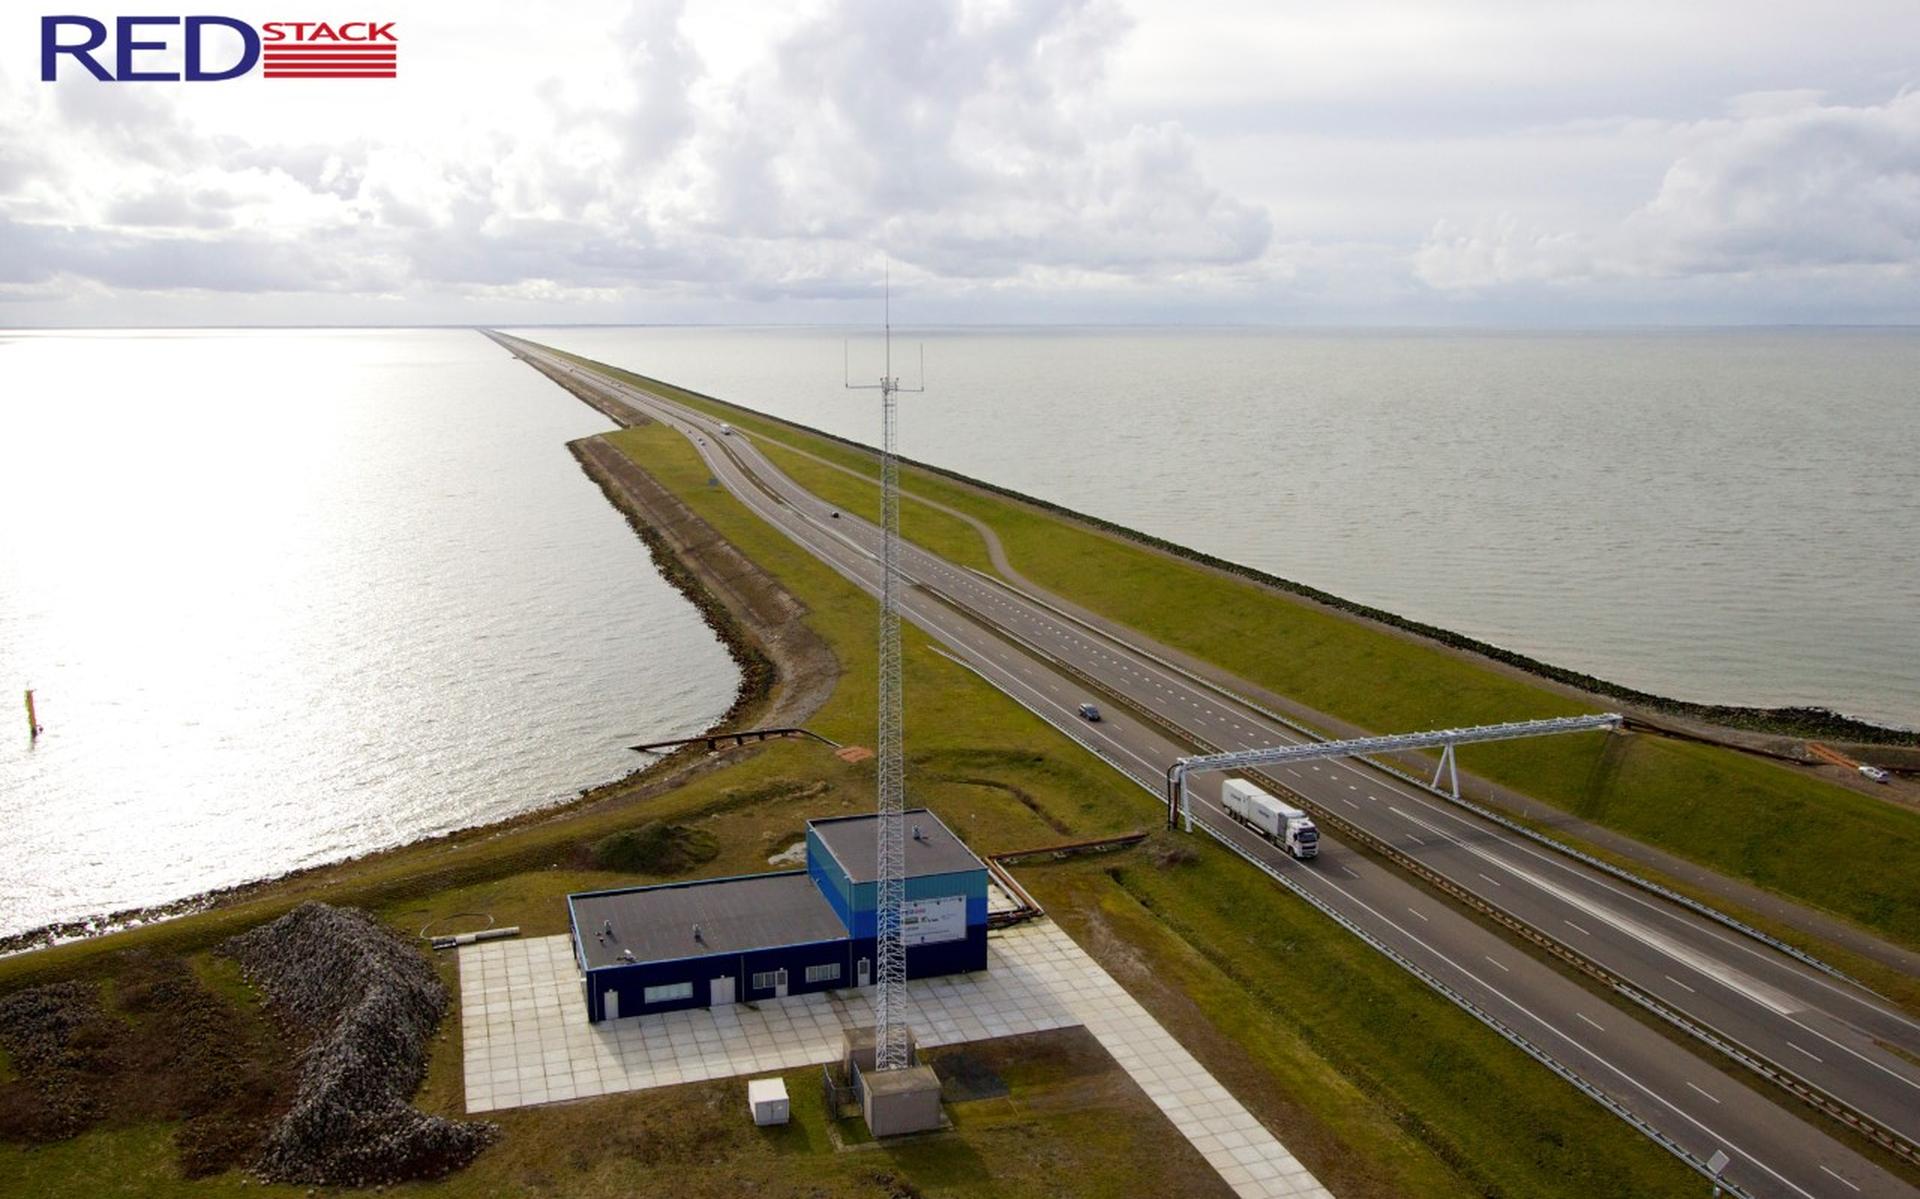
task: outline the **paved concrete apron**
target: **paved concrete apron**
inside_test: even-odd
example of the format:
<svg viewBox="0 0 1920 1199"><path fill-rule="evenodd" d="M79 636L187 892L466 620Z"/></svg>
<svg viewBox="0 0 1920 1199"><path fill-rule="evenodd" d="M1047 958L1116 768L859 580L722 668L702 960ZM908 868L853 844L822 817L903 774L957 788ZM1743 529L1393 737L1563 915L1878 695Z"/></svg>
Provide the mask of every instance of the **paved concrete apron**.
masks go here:
<svg viewBox="0 0 1920 1199"><path fill-rule="evenodd" d="M799 1067L838 1059L843 1030L872 1021L867 995L856 991L798 996L780 1000L588 1023L568 937L558 936L468 946L459 951L466 1105L471 1113ZM911 1024L921 1044L929 1047L1083 1025L1239 1194L1253 1198L1328 1196L1328 1192L1227 1090L1098 965L1051 921L1037 920L993 934L986 973L913 981Z"/></svg>

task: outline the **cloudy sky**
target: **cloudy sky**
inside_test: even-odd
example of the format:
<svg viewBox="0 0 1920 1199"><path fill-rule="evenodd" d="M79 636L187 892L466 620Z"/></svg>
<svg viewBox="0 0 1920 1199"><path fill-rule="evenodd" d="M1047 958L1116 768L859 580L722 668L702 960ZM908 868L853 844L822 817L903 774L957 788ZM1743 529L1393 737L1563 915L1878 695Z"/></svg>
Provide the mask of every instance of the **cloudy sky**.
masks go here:
<svg viewBox="0 0 1920 1199"><path fill-rule="evenodd" d="M1310 4L1276 0L662 0L558 6L468 0L304 7L276 2L197 6L248 20L393 19L401 48L398 80L103 84L72 70L39 80L39 5L7 4L0 30L0 325L866 320L886 256L905 312L920 322L1200 322L1531 325L1920 321L1920 47L1911 0L1552 4L1442 0ZM98 17L165 9L68 7Z"/></svg>

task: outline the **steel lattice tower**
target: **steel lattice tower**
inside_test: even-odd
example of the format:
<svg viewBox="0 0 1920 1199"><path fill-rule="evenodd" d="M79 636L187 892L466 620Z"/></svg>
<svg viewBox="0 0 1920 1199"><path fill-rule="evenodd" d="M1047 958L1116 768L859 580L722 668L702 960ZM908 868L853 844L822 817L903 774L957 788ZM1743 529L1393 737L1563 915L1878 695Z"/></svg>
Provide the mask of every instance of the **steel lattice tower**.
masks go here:
<svg viewBox="0 0 1920 1199"><path fill-rule="evenodd" d="M890 274L886 285L885 350L883 373L878 384L845 384L848 388L879 390L882 403L881 504L882 513L881 596L878 636L877 827L875 994L875 1069L882 1072L910 1066L907 1023L906 960L902 932L905 880L903 697L898 596L899 495L896 451L897 393L924 391L924 385L905 389L891 372Z"/></svg>

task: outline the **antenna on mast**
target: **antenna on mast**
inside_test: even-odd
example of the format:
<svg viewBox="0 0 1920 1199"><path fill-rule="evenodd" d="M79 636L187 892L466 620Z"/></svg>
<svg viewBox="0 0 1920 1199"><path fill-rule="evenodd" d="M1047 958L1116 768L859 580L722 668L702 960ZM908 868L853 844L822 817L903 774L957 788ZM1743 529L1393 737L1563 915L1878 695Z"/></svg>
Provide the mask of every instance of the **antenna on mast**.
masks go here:
<svg viewBox="0 0 1920 1199"><path fill-rule="evenodd" d="M924 346L921 350L921 377L916 387L904 388L891 370L890 261L883 276L884 299L883 320L884 345L883 373L877 384L852 384L846 346L843 341L843 370L849 371L844 387L854 390L879 390L882 402L881 477L882 540L877 753L877 826L875 993L875 1070L905 1070L912 1062L907 1024L906 961L902 929L905 881L903 701L897 574L899 527L898 467L896 454L897 394L924 392Z"/></svg>

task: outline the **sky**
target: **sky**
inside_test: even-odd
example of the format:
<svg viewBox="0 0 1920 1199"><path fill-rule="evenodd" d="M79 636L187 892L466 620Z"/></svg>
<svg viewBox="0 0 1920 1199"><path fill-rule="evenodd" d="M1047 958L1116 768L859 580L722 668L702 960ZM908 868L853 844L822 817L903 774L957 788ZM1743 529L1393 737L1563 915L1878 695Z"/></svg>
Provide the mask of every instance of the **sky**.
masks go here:
<svg viewBox="0 0 1920 1199"><path fill-rule="evenodd" d="M325 0L196 6L248 21L390 19L400 46L398 79L103 83L65 65L52 83L39 78L40 13L151 14L158 11L10 3L0 15L0 326L259 324L868 322L888 270L900 316L912 323L1242 323L1287 325L1528 326L1920 322L1920 47L1911 0L1555 4L1434 0L1306 4L1277 0L659 0L581 5L399 0L335 9Z"/></svg>

